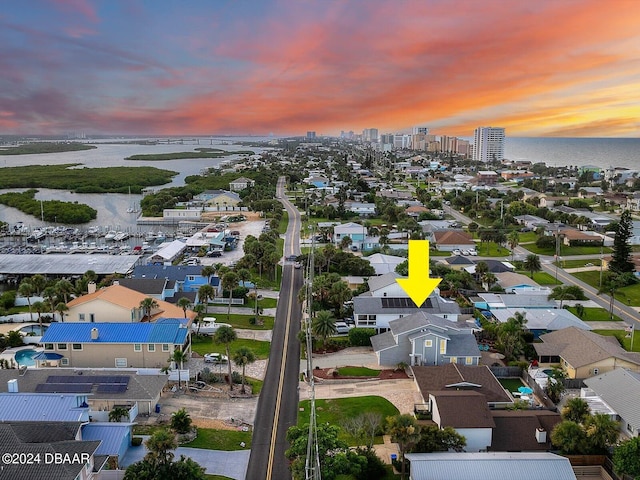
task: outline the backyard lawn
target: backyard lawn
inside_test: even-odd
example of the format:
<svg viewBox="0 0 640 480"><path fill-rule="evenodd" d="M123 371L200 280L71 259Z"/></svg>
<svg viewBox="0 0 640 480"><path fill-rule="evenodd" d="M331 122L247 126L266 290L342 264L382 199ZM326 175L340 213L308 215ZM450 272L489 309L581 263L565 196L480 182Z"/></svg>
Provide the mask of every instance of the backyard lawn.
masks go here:
<svg viewBox="0 0 640 480"><path fill-rule="evenodd" d="M197 428L198 433L196 438L191 442L181 445L187 447L215 450L222 450L227 451L247 449L251 448L252 431L245 432L236 430L224 430L205 428ZM246 446L243 448L239 443L244 442Z"/></svg>
<svg viewBox="0 0 640 480"><path fill-rule="evenodd" d="M268 358L270 349L270 342L245 339L238 339L230 344L230 351L232 355L234 351L243 346L250 348L254 353L258 359L264 359ZM225 344L217 344L213 342L213 337L201 336L194 336L192 338L192 350L203 356L207 353L220 353L225 354Z"/></svg>
<svg viewBox="0 0 640 480"><path fill-rule="evenodd" d="M580 320L587 321L611 321L611 319L609 311L603 308L597 307L584 307L584 312L583 316ZM563 307L575 315L578 316L576 307ZM613 321L622 321L618 316L614 315Z"/></svg>
<svg viewBox="0 0 640 480"><path fill-rule="evenodd" d="M387 416L393 416L399 413L398 409L391 403L383 397L373 396L365 396L363 397L344 398L323 400L316 400L316 407L317 423L327 423L342 427L345 420L354 418L365 412L379 413L383 422ZM298 414L298 425L302 426L309 423L309 406L310 402L307 400L299 403L300 410ZM343 430L341 430L340 438L355 447L354 439ZM376 443L382 443L382 437L376 437Z"/></svg>
<svg viewBox="0 0 640 480"><path fill-rule="evenodd" d="M596 329L592 332L604 336L615 336L621 344L625 350L630 351L636 352L640 352L640 333L636 332L633 335L633 348L634 349L630 350L631 346L631 334L630 334L624 330L604 330Z"/></svg>
<svg viewBox="0 0 640 480"><path fill-rule="evenodd" d="M617 301L618 301L625 305L640 306L640 282L636 282L635 284L624 287L616 291L615 296ZM599 288L600 278L600 271L588 271L586 272L577 272L571 274L586 283L597 289Z"/></svg>
<svg viewBox="0 0 640 480"><path fill-rule="evenodd" d="M521 379L517 378L499 378L498 380L505 389L510 392L517 392L519 387L525 386Z"/></svg>
<svg viewBox="0 0 640 480"><path fill-rule="evenodd" d="M478 253L478 256L491 257L502 257L510 255L511 251L501 246L494 242L488 242L482 243L478 242L476 245L476 249Z"/></svg>
<svg viewBox="0 0 640 480"><path fill-rule="evenodd" d="M563 282L555 280L555 277L548 273L540 271L541 272L535 272L533 276L533 280L540 285L544 286L545 285L559 285ZM525 275L531 278L530 272L521 270L520 269L517 273Z"/></svg>
<svg viewBox="0 0 640 480"><path fill-rule="evenodd" d="M218 322L223 323L229 323L235 328L258 330L269 330L273 329L274 323L274 317L269 316L259 315L260 319L263 323L263 325L250 324L250 319L255 317L254 315L244 314L231 314L228 321L226 313L216 313L216 314L206 315L212 318L214 315Z"/></svg>

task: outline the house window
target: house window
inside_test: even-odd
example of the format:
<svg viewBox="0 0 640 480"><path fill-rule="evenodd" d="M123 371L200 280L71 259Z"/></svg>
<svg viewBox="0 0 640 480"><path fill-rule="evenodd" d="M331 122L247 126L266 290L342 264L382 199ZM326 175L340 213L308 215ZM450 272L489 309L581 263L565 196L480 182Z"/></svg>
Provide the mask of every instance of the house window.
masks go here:
<svg viewBox="0 0 640 480"><path fill-rule="evenodd" d="M163 344L162 347L162 351L165 352L169 352L169 344Z"/></svg>
<svg viewBox="0 0 640 480"><path fill-rule="evenodd" d="M466 357L465 362L466 365L472 365L473 363L473 357Z"/></svg>
<svg viewBox="0 0 640 480"><path fill-rule="evenodd" d="M633 434L633 426L632 428L631 424L627 423L626 427L627 431Z"/></svg>
<svg viewBox="0 0 640 480"><path fill-rule="evenodd" d="M85 320L85 314L83 313L79 313L78 318L80 322L84 322Z"/></svg>
<svg viewBox="0 0 640 480"><path fill-rule="evenodd" d="M450 363L457 363L457 357L450 357Z"/></svg>
<svg viewBox="0 0 640 480"><path fill-rule="evenodd" d="M95 322L95 315L94 313L90 313L89 316L90 322L93 323Z"/></svg>
<svg viewBox="0 0 640 480"><path fill-rule="evenodd" d="M440 354L446 354L446 341L445 339L441 339L440 342Z"/></svg>
<svg viewBox="0 0 640 480"><path fill-rule="evenodd" d="M444 319L448 319L448 315L446 314L444 314L443 317Z"/></svg>
<svg viewBox="0 0 640 480"><path fill-rule="evenodd" d="M188 275L187 278L188 281L193 281L191 282L195 281L195 276L191 275Z"/></svg>
<svg viewBox="0 0 640 480"><path fill-rule="evenodd" d="M155 344L148 344L148 351L151 352L155 352Z"/></svg>
<svg viewBox="0 0 640 480"><path fill-rule="evenodd" d="M140 344L134 344L134 351L137 352L141 352L142 350L142 345Z"/></svg>
<svg viewBox="0 0 640 480"><path fill-rule="evenodd" d="M433 345L433 340L431 339L425 340L425 344L424 342L426 348L431 348Z"/></svg>
<svg viewBox="0 0 640 480"><path fill-rule="evenodd" d="M68 366L69 364L69 359L67 358L62 358L61 361L61 366Z"/></svg>
<svg viewBox="0 0 640 480"><path fill-rule="evenodd" d="M73 343L72 346L72 350L83 350L83 345L80 343Z"/></svg>
<svg viewBox="0 0 640 480"><path fill-rule="evenodd" d="M115 367L118 368L126 368L127 366L127 358L115 358Z"/></svg>
<svg viewBox="0 0 640 480"><path fill-rule="evenodd" d="M45 350L54 350L54 344L52 343L45 343L44 346Z"/></svg>
<svg viewBox="0 0 640 480"><path fill-rule="evenodd" d="M65 343L58 343L57 346L57 350L67 350L67 344Z"/></svg>

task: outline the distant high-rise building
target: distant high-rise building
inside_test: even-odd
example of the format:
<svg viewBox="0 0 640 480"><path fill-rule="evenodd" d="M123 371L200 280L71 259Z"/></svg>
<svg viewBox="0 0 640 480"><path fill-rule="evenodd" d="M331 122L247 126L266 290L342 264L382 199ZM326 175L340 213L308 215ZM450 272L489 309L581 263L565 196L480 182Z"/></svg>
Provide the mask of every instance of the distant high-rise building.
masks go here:
<svg viewBox="0 0 640 480"><path fill-rule="evenodd" d="M412 135L422 134L427 135L429 134L429 128L425 126L414 126L412 129Z"/></svg>
<svg viewBox="0 0 640 480"><path fill-rule="evenodd" d="M377 142L378 140L378 136L379 134L378 129L374 128L370 128L368 129L364 129L362 135L362 140L365 142Z"/></svg>
<svg viewBox="0 0 640 480"><path fill-rule="evenodd" d="M473 156L473 160L476 161L487 162L495 160L501 161L504 157L504 149L505 129L496 127L478 127L475 131L474 135Z"/></svg>
<svg viewBox="0 0 640 480"><path fill-rule="evenodd" d="M307 139L315 139L316 137L316 132L314 131L307 131L306 136Z"/></svg>

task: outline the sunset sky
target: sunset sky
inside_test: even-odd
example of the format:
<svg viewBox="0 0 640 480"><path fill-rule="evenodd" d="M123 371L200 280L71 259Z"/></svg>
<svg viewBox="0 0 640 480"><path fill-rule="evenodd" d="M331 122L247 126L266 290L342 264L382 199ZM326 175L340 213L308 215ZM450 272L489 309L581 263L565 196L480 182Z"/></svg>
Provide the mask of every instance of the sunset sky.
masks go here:
<svg viewBox="0 0 640 480"><path fill-rule="evenodd" d="M326 135L377 127L382 134L406 131L414 125L427 125L433 133L469 137L478 125L504 126L508 136L544 136L639 137L640 121L640 0L305 0L99 0L26 0L4 2L0 14L0 134L54 134L72 132L119 134L174 134L303 135L308 129Z"/></svg>

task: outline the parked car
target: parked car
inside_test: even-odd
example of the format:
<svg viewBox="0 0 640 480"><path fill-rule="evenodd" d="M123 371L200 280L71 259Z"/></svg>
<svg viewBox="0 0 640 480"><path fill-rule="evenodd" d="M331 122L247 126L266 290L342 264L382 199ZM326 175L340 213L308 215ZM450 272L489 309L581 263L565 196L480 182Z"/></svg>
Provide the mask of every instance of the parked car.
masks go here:
<svg viewBox="0 0 640 480"><path fill-rule="evenodd" d="M201 335L209 336L214 335L217 330L222 326L226 326L231 327L231 325L227 323L218 323L215 317L205 317L198 325L194 322L191 326L192 333L198 333Z"/></svg>
<svg viewBox="0 0 640 480"><path fill-rule="evenodd" d="M218 353L209 353L204 355L204 362L207 363L220 364L224 364L228 363L228 357L225 355Z"/></svg>
<svg viewBox="0 0 640 480"><path fill-rule="evenodd" d="M343 334L348 334L350 329L354 327L353 326L347 325L347 323L343 321L337 321L336 323L335 321L336 330L336 334L342 335Z"/></svg>
<svg viewBox="0 0 640 480"><path fill-rule="evenodd" d="M286 260L289 261L294 261L294 263L297 259L298 258L297 255L290 255L286 257Z"/></svg>
<svg viewBox="0 0 640 480"><path fill-rule="evenodd" d="M453 255L461 255L461 251L458 249L454 249L452 252Z"/></svg>
<svg viewBox="0 0 640 480"><path fill-rule="evenodd" d="M468 254L471 256L477 256L478 254L476 250L475 249L471 249Z"/></svg>
<svg viewBox="0 0 640 480"><path fill-rule="evenodd" d="M300 269L301 267L301 263L299 262L295 262L294 267L296 269Z"/></svg>
<svg viewBox="0 0 640 480"><path fill-rule="evenodd" d="M465 256L471 255L470 254L469 250L463 250L462 249L461 254Z"/></svg>

